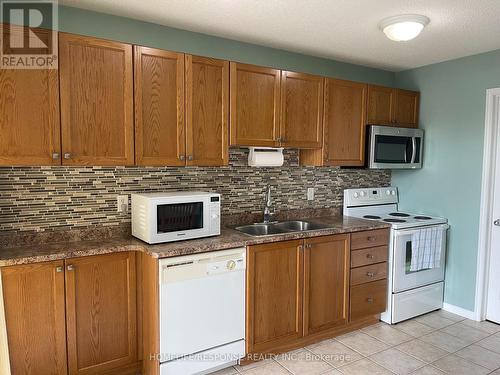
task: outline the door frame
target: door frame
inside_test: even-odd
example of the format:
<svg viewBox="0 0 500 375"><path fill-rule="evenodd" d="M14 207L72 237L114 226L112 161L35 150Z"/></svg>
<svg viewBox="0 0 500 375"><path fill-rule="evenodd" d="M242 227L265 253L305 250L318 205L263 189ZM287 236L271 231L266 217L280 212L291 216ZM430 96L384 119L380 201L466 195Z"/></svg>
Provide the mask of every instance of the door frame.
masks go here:
<svg viewBox="0 0 500 375"><path fill-rule="evenodd" d="M476 282L475 308L474 317L478 322L486 319L486 315L489 275L489 262L491 254L492 212L492 206L494 195L494 187L497 156L497 149L500 149L497 145L497 140L500 140L500 88L494 88L486 90L486 100L485 123L482 180L479 231Z"/></svg>

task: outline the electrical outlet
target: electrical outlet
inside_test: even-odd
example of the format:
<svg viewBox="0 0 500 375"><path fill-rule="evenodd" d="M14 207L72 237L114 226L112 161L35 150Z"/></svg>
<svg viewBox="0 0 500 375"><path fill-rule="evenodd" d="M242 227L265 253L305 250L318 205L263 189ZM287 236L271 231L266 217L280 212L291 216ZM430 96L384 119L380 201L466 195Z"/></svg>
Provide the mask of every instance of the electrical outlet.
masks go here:
<svg viewBox="0 0 500 375"><path fill-rule="evenodd" d="M117 195L117 212L127 212L128 210L129 200L129 196L127 195Z"/></svg>
<svg viewBox="0 0 500 375"><path fill-rule="evenodd" d="M307 188L307 200L311 201L314 200L315 190L313 187L309 187L311 188Z"/></svg>

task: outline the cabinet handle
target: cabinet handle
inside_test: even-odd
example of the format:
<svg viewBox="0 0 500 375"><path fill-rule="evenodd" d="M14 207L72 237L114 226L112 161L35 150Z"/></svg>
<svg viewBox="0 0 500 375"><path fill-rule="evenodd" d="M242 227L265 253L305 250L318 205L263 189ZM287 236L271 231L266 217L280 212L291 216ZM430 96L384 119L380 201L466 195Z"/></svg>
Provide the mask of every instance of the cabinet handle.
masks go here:
<svg viewBox="0 0 500 375"><path fill-rule="evenodd" d="M374 302L373 298L370 297L366 299L367 303L371 303L370 304Z"/></svg>
<svg viewBox="0 0 500 375"><path fill-rule="evenodd" d="M376 237L372 236L370 236L366 239L371 242L372 242L376 240Z"/></svg>
<svg viewBox="0 0 500 375"><path fill-rule="evenodd" d="M74 266L70 264L70 265L67 266L67 270L69 271L73 271L74 270Z"/></svg>
<svg viewBox="0 0 500 375"><path fill-rule="evenodd" d="M58 153L53 153L52 155L52 159L53 159L55 160L60 158L60 154Z"/></svg>
<svg viewBox="0 0 500 375"><path fill-rule="evenodd" d="M63 267L59 266L57 267L56 268L56 272L59 273L63 272Z"/></svg>
<svg viewBox="0 0 500 375"><path fill-rule="evenodd" d="M366 276L367 275L369 277L373 277L376 275L372 272L367 272Z"/></svg>
<svg viewBox="0 0 500 375"><path fill-rule="evenodd" d="M366 257L369 259L373 259L374 257L375 256L371 254L367 254Z"/></svg>
<svg viewBox="0 0 500 375"><path fill-rule="evenodd" d="M278 142L282 142L282 138L280 137L279 137L275 140Z"/></svg>
<svg viewBox="0 0 500 375"><path fill-rule="evenodd" d="M189 161L192 161L193 159L193 155L189 155L188 158Z"/></svg>
<svg viewBox="0 0 500 375"><path fill-rule="evenodd" d="M180 155L179 158L182 162L183 161L185 160L185 155Z"/></svg>
<svg viewBox="0 0 500 375"><path fill-rule="evenodd" d="M64 159L70 159L71 157L71 153L64 153Z"/></svg>
<svg viewBox="0 0 500 375"><path fill-rule="evenodd" d="M304 249L304 246L301 245L300 244L298 248L300 252L301 251Z"/></svg>

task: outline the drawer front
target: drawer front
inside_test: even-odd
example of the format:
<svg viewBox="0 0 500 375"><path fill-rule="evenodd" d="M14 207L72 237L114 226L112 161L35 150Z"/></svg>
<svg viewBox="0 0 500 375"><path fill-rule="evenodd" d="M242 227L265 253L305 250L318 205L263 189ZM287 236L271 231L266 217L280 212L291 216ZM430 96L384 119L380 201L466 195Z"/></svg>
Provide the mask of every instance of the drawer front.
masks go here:
<svg viewBox="0 0 500 375"><path fill-rule="evenodd" d="M355 268L351 270L351 276L350 285L357 285L387 278L387 262L382 263Z"/></svg>
<svg viewBox="0 0 500 375"><path fill-rule="evenodd" d="M384 312L386 310L387 300L387 280L381 280L351 287L350 310L350 319L355 320Z"/></svg>
<svg viewBox="0 0 500 375"><path fill-rule="evenodd" d="M388 246L381 246L377 247L351 251L351 268L358 267L384 262L388 260Z"/></svg>
<svg viewBox="0 0 500 375"><path fill-rule="evenodd" d="M378 230L351 233L351 249L359 249L387 245L389 241L389 229L382 229Z"/></svg>

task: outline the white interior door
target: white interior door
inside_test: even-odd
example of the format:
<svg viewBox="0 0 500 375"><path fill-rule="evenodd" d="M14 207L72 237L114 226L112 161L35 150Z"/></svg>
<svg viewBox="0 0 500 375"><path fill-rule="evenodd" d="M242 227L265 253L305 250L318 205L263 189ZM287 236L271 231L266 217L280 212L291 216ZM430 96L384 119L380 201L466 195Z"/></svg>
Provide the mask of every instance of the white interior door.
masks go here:
<svg viewBox="0 0 500 375"><path fill-rule="evenodd" d="M487 308L486 319L500 324L500 145L498 141L497 143L494 185L494 194L492 215L493 213L492 221L493 223L491 237L488 280Z"/></svg>

